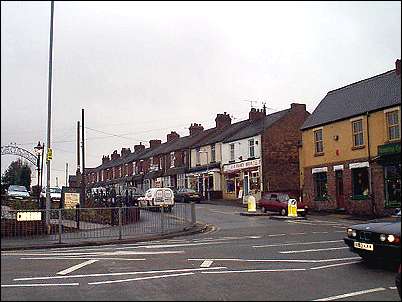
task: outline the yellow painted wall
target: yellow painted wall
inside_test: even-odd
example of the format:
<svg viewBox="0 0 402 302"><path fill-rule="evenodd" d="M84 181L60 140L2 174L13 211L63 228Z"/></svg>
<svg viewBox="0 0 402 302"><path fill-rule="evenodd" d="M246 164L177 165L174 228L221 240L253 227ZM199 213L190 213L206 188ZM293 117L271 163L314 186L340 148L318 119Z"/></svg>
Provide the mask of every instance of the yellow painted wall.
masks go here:
<svg viewBox="0 0 402 302"><path fill-rule="evenodd" d="M367 122L367 116L362 114L363 122L364 148L353 150L352 121L359 117L351 118L325 125L303 131L302 136L303 143L300 152L300 168L302 172L304 167L314 166L339 162L368 157ZM390 109L375 112L370 114L368 118L370 139L370 156L373 157L377 155L377 146L388 143L385 112ZM313 134L314 130L319 128L323 128L324 156L314 156L314 138ZM400 106L394 108L399 110L400 117ZM334 136L338 136L338 140L334 140ZM336 150L339 150L339 155L336 154Z"/></svg>

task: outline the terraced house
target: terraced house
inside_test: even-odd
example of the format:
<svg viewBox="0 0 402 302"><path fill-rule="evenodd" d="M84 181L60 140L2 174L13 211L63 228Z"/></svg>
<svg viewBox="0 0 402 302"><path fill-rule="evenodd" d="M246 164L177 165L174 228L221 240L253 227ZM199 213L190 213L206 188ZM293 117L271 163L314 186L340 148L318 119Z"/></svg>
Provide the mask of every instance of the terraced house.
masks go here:
<svg viewBox="0 0 402 302"><path fill-rule="evenodd" d="M397 60L395 69L329 92L302 126L302 147L300 151L300 167L301 189L303 193L303 200L313 208L320 210L340 210L353 214L381 216L401 206L401 163L400 159L401 115L401 87L400 60Z"/></svg>
<svg viewBox="0 0 402 302"><path fill-rule="evenodd" d="M253 108L249 111L249 119L232 124L230 115L225 112L216 116L216 127L204 130L202 125L195 123L190 124L188 136L181 137L174 131L167 135L167 140L163 144L161 140L151 140L149 149L142 144L134 146L134 153L127 148L123 148L120 155L115 151L110 156L103 156L102 164L95 168L86 169L88 187L97 190L114 187L117 194L125 194L125 190L144 191L151 187L192 188L200 192L205 198L218 199L222 198L231 199L245 198L249 195L260 197L263 190L273 190L298 191L299 187L298 170L299 172L298 145L301 140L301 133L299 129L309 114L306 110L305 105L293 103L289 109L266 115L265 109L258 110ZM233 150L229 150L230 146L235 146Z"/></svg>

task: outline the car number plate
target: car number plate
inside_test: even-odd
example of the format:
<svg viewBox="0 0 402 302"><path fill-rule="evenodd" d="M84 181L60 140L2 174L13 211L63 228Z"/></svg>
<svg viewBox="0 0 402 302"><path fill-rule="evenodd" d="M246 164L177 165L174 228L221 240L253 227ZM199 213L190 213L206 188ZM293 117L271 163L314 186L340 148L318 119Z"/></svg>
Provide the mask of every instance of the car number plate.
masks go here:
<svg viewBox="0 0 402 302"><path fill-rule="evenodd" d="M359 249L370 250L368 251L373 251L373 244L370 244L358 242L354 242L354 247Z"/></svg>

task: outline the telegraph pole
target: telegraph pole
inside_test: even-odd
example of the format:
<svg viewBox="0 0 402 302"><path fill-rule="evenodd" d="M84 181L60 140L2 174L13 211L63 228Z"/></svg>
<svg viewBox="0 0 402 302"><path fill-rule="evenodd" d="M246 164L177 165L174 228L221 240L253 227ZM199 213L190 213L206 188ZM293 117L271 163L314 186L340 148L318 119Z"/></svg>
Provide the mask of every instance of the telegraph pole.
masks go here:
<svg viewBox="0 0 402 302"><path fill-rule="evenodd" d="M47 146L48 150L47 153L49 153L51 146L51 107L52 85L52 73L53 51L53 29L54 7L54 1L51 1L51 9L50 32L49 56L49 68L48 91L48 110L47 133ZM46 199L46 223L49 232L50 230L50 210L51 206L50 191L50 171L51 171L49 154L46 159L47 169L47 176Z"/></svg>
<svg viewBox="0 0 402 302"><path fill-rule="evenodd" d="M82 107L82 129L81 127L82 133L82 184L82 206L86 207L85 206L86 192L86 184L85 165L85 147L84 128L84 110Z"/></svg>
<svg viewBox="0 0 402 302"><path fill-rule="evenodd" d="M68 163L66 163L66 172L65 185L67 188L68 184Z"/></svg>

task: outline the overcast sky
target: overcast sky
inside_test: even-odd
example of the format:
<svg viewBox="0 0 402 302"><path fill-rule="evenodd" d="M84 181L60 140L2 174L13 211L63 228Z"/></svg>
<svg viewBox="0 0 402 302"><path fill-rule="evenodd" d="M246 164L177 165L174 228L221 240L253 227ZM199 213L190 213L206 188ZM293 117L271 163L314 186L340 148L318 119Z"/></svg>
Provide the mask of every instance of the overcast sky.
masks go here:
<svg viewBox="0 0 402 302"><path fill-rule="evenodd" d="M60 187L65 184L65 165L69 163L69 174L76 173L76 126L81 117L81 109L85 108L86 167L94 167L100 165L102 156L125 147L131 147L141 142L147 146L150 139L166 140L166 134L173 130L185 137L192 122L200 123L206 128L214 127L216 113L229 112L234 123L247 118L251 104L243 100L256 101L255 106L261 107L261 102L267 102L268 113L288 108L292 102L306 103L308 111L312 112L328 91L394 69L395 60L401 57L401 2L395 2L140 2L56 2L54 18L54 47L51 143L54 155L51 167L51 184L56 185L56 176ZM50 2L14 2L1 1L1 145L5 146L12 142L31 151L38 141L47 142L47 108ZM0 157L2 174L15 156L7 155Z"/></svg>

